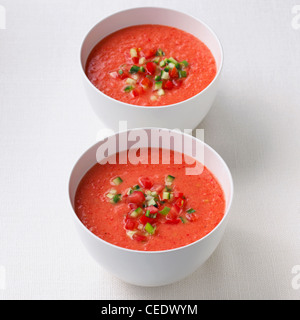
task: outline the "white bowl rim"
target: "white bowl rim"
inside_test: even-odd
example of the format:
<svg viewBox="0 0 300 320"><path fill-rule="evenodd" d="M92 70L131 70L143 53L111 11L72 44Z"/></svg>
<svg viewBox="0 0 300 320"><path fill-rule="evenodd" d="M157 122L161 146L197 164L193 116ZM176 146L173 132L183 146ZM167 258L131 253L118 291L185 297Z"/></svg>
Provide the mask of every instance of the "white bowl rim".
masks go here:
<svg viewBox="0 0 300 320"><path fill-rule="evenodd" d="M203 237L191 243L184 246L178 247L173 249L153 251L146 251L129 249L119 246L115 245L104 240L96 235L87 228L82 222L77 215L72 205L72 201L70 193L70 184L72 175L75 168L83 156L97 145L102 142L107 138L130 132L142 130L162 130L173 131L170 129L165 128L147 127L138 128L130 129L124 131L120 131L113 134L109 135L96 143L92 146L87 149L80 157L75 164L71 172L68 184L68 191L71 208L73 213L76 217L77 222L93 237L99 241L107 245L125 252L143 254L163 254L171 252L180 251L185 249L198 243L203 241L218 229L228 215L232 204L234 191L234 186L232 176L230 171L226 163L220 155L211 147L209 145L193 136L183 132L179 132L184 136L187 136L198 142L203 143L204 146L214 153L219 160L223 165L226 170L229 177L230 182L231 194L229 199L228 204L226 202L226 210L223 217L216 227ZM86 172L90 169L89 167Z"/></svg>
<svg viewBox="0 0 300 320"><path fill-rule="evenodd" d="M224 53L222 45L218 37L211 27L201 20L192 15L178 10L172 9L166 7L152 6L144 6L140 7L134 7L116 12L107 16L102 19L91 28L89 30L83 40L80 48L80 52L79 59L81 72L83 73L85 80L89 82L90 86L99 93L109 99L115 102L116 101L122 105L128 106L136 108L149 109L149 110L154 109L164 109L170 107L175 107L192 100L204 93L216 82L222 72L224 59ZM88 78L83 67L81 60L82 53L84 44L91 31L97 26L104 21L118 14L124 13L130 11L137 10L140 9L161 9L183 14L199 22L207 29L208 29L215 38L218 44L220 51L220 65L218 70L214 78L210 84L201 91L195 95L187 99L177 103L161 106L143 106L126 103L119 100L113 98L105 94L100 90L94 86ZM202 41L201 39L198 40Z"/></svg>

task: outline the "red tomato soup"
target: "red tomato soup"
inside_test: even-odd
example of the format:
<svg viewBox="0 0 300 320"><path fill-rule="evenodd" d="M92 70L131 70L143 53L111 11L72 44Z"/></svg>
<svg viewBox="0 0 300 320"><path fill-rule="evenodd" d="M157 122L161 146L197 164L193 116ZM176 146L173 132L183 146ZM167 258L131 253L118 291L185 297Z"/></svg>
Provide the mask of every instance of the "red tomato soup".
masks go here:
<svg viewBox="0 0 300 320"><path fill-rule="evenodd" d="M191 167L190 162L179 153L170 152L170 164L151 164L149 159L149 164L125 164L96 164L85 174L78 187L75 198L75 211L81 221L92 233L111 244L133 250L148 251L168 250L184 246L199 240L213 230L223 218L225 211L225 200L222 188L212 173L205 167L200 175L186 176L186 168ZM174 164L174 156L179 156L183 159L182 164ZM160 160L162 156L161 149L152 149L152 155L159 153ZM140 149L144 150L143 154L150 158L150 149Z"/></svg>
<svg viewBox="0 0 300 320"><path fill-rule="evenodd" d="M217 70L215 59L206 45L194 36L184 31L171 27L159 25L139 25L120 30L110 35L97 44L87 60L86 69L87 78L103 93L117 100L134 105L147 106L160 106L174 104L190 98L199 93L209 85L216 75Z"/></svg>

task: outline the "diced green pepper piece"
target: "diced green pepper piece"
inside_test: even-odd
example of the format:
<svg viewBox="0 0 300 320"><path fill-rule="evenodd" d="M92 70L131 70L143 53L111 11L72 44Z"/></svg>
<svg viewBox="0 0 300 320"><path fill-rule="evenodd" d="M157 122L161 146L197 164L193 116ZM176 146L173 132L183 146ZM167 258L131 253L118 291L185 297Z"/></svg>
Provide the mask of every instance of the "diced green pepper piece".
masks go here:
<svg viewBox="0 0 300 320"><path fill-rule="evenodd" d="M180 63L180 64L184 65L186 67L190 66L189 65L189 63L185 60Z"/></svg>
<svg viewBox="0 0 300 320"><path fill-rule="evenodd" d="M162 88L162 83L163 85L162 81L159 81L155 82L155 90L158 90Z"/></svg>
<svg viewBox="0 0 300 320"><path fill-rule="evenodd" d="M133 86L128 86L124 88L124 90L125 92L129 92L133 90Z"/></svg>
<svg viewBox="0 0 300 320"><path fill-rule="evenodd" d="M186 220L181 216L179 217L183 224L187 223L186 222Z"/></svg>
<svg viewBox="0 0 300 320"><path fill-rule="evenodd" d="M186 78L187 76L187 72L185 71L180 70L178 71L179 73L179 78Z"/></svg>
<svg viewBox="0 0 300 320"><path fill-rule="evenodd" d="M130 74L137 73L140 69L140 67L135 65L133 66L132 66L129 72L132 73Z"/></svg>
<svg viewBox="0 0 300 320"><path fill-rule="evenodd" d="M160 211L159 212L159 213L166 216L168 214L171 209L169 207L165 207Z"/></svg>
<svg viewBox="0 0 300 320"><path fill-rule="evenodd" d="M153 227L149 222L145 225L145 231L151 235L153 235L155 233L155 229L157 228Z"/></svg>
<svg viewBox="0 0 300 320"><path fill-rule="evenodd" d="M114 179L113 182L115 185L119 185L124 181L119 177L118 177Z"/></svg>
<svg viewBox="0 0 300 320"><path fill-rule="evenodd" d="M177 59L176 61L173 57L170 57L167 61L169 62L167 63L172 63L176 65L178 63Z"/></svg>
<svg viewBox="0 0 300 320"><path fill-rule="evenodd" d="M174 176L170 175L169 174L166 178L166 181L169 182L173 182L175 178Z"/></svg>
<svg viewBox="0 0 300 320"><path fill-rule="evenodd" d="M116 194L118 195L114 195L112 199L109 201L114 204L118 203L121 199L121 194Z"/></svg>
<svg viewBox="0 0 300 320"><path fill-rule="evenodd" d="M139 207L133 211L130 215L131 217L136 218L140 215L141 215L143 211L142 208Z"/></svg>
<svg viewBox="0 0 300 320"><path fill-rule="evenodd" d="M165 56L165 53L160 49L158 49L156 53L156 56L160 57Z"/></svg>
<svg viewBox="0 0 300 320"><path fill-rule="evenodd" d="M190 214L196 212L196 210L195 210L192 208L186 211L189 215Z"/></svg>

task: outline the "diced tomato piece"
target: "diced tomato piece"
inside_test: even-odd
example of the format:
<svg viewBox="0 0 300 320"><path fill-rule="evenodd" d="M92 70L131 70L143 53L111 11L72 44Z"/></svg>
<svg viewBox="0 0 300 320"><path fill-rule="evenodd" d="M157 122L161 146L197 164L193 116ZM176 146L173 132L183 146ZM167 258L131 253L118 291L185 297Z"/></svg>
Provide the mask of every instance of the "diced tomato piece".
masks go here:
<svg viewBox="0 0 300 320"><path fill-rule="evenodd" d="M131 91L131 94L134 96L132 97L136 97L141 95L145 92L144 91L143 87L136 87L135 89Z"/></svg>
<svg viewBox="0 0 300 320"><path fill-rule="evenodd" d="M118 77L123 80L124 79L128 78L129 77L129 73L125 70L124 69L122 74L121 75L118 71Z"/></svg>
<svg viewBox="0 0 300 320"><path fill-rule="evenodd" d="M158 218L158 216L155 218L147 217L145 213L144 215L139 218L139 222L144 225L146 225L148 223L152 224L152 225L157 222ZM149 207L145 209L146 211L149 210L151 215L154 214L158 213L158 209L156 207L152 206Z"/></svg>
<svg viewBox="0 0 300 320"><path fill-rule="evenodd" d="M150 211L150 214L154 214L158 213L158 208L157 208L154 206L150 206L145 208L146 211Z"/></svg>
<svg viewBox="0 0 300 320"><path fill-rule="evenodd" d="M125 229L128 230L133 230L137 229L138 225L138 221L133 219L128 218L127 220L126 218L125 225Z"/></svg>
<svg viewBox="0 0 300 320"><path fill-rule="evenodd" d="M146 50L142 50L141 55L145 57L147 59L149 59L155 56L156 52L156 50L154 49L144 49Z"/></svg>
<svg viewBox="0 0 300 320"><path fill-rule="evenodd" d="M134 234L132 238L137 241L142 242L143 242L147 241L147 237L143 234L139 232L138 232Z"/></svg>
<svg viewBox="0 0 300 320"><path fill-rule="evenodd" d="M173 194L175 199L182 198L183 197L183 193L182 192L174 191L174 193Z"/></svg>
<svg viewBox="0 0 300 320"><path fill-rule="evenodd" d="M190 220L188 221L193 222L197 220L198 219L197 215L193 213L189 214L187 212L186 216L187 220Z"/></svg>
<svg viewBox="0 0 300 320"><path fill-rule="evenodd" d="M166 218L170 220L173 220L178 218L180 210L175 206L172 206Z"/></svg>
<svg viewBox="0 0 300 320"><path fill-rule="evenodd" d="M156 192L158 194L162 192L164 188L164 185L160 185L156 184L151 188L151 191Z"/></svg>
<svg viewBox="0 0 300 320"><path fill-rule="evenodd" d="M111 72L110 75L113 79L117 79L119 75L118 72L114 71L116 72Z"/></svg>
<svg viewBox="0 0 300 320"><path fill-rule="evenodd" d="M166 222L164 223L171 224L177 224L181 222L181 219L178 218L174 219L170 219L166 218Z"/></svg>
<svg viewBox="0 0 300 320"><path fill-rule="evenodd" d="M146 69L149 74L154 75L156 71L156 64L153 62L148 62L146 65Z"/></svg>
<svg viewBox="0 0 300 320"><path fill-rule="evenodd" d="M182 84L183 81L180 79L175 79L177 80L173 80L173 83L176 88L179 88Z"/></svg>
<svg viewBox="0 0 300 320"><path fill-rule="evenodd" d="M167 80L164 85L164 88L168 90L169 90L173 89L174 85L172 81L171 80Z"/></svg>
<svg viewBox="0 0 300 320"><path fill-rule="evenodd" d="M128 205L130 209L134 210L138 208L138 205L134 203L129 203Z"/></svg>
<svg viewBox="0 0 300 320"><path fill-rule="evenodd" d="M172 206L170 211L166 217L166 223L169 224L177 224L181 222L180 218L179 217L179 213L178 208L177 208L174 206Z"/></svg>
<svg viewBox="0 0 300 320"><path fill-rule="evenodd" d="M139 183L146 189L150 189L153 185L152 180L151 182L150 178L146 177L140 177L139 179Z"/></svg>
<svg viewBox="0 0 300 320"><path fill-rule="evenodd" d="M139 62L139 58L137 57L133 57L132 60L134 64L138 64Z"/></svg>
<svg viewBox="0 0 300 320"><path fill-rule="evenodd" d="M139 222L144 225L145 225L149 222L150 224L153 223L154 219L150 218L151 217L146 217L146 215L144 215L139 218Z"/></svg>
<svg viewBox="0 0 300 320"><path fill-rule="evenodd" d="M145 87L147 88L151 88L153 84L153 82L147 77L145 77L141 82L140 84Z"/></svg>
<svg viewBox="0 0 300 320"><path fill-rule="evenodd" d="M176 67L173 68L173 69L169 71L169 73L170 77L174 79L174 78L178 78L179 76L179 75L178 71Z"/></svg>
<svg viewBox="0 0 300 320"><path fill-rule="evenodd" d="M135 191L130 195L129 195L127 199L126 199L128 203L133 203L138 205L138 206L142 204L145 200L145 196L144 196L143 192L139 191Z"/></svg>
<svg viewBox="0 0 300 320"><path fill-rule="evenodd" d="M184 206L185 202L185 200L181 198L178 198L175 203L175 204L178 208L182 208Z"/></svg>

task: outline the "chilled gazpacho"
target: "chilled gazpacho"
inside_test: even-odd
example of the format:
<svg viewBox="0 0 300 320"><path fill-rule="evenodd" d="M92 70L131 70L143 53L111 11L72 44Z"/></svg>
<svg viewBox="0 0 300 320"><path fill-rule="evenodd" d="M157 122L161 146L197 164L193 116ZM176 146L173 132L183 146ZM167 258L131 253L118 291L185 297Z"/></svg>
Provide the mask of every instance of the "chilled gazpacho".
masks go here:
<svg viewBox="0 0 300 320"><path fill-rule="evenodd" d="M192 161L187 161L188 157L171 150L170 157L170 164L154 164L142 162L137 164L120 164L118 160L115 164L96 164L85 174L78 186L75 198L75 212L83 224L94 234L104 240L114 245L133 250L152 251L169 250L187 245L200 239L212 231L221 221L225 212L225 199L223 191L219 183L212 173L204 165L201 175L186 176L186 168L191 166ZM162 149L146 149L147 158L155 154L162 159ZM182 157L182 165L175 161L175 157ZM125 150L121 157L128 157ZM116 154L119 160L120 154Z"/></svg>
<svg viewBox="0 0 300 320"><path fill-rule="evenodd" d="M134 105L147 106L161 106L174 104L188 99L196 95L206 88L215 78L217 71L215 59L206 45L190 33L172 27L160 25L137 25L120 30L106 37L95 46L88 58L86 65L86 74L92 84L105 94L117 100Z"/></svg>

